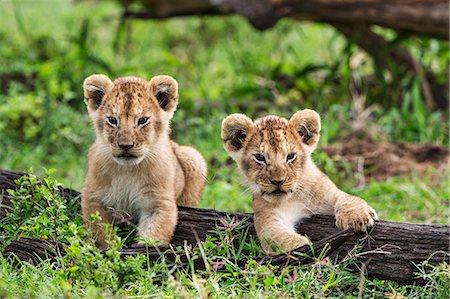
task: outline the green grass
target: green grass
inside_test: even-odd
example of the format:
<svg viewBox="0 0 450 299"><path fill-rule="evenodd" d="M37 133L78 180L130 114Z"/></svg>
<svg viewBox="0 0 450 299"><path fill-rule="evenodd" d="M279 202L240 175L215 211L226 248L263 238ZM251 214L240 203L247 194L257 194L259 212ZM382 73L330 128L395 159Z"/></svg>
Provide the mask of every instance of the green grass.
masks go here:
<svg viewBox="0 0 450 299"><path fill-rule="evenodd" d="M380 182L370 180L363 186L358 186L358 174L337 167L319 148L339 141L353 130L359 115L353 88L361 89L365 107L373 104L373 112L364 124L364 129L375 133L372 137L381 142L429 142L448 146L448 116L446 112L427 110L420 92L419 77L406 76L400 68L390 75L380 71L371 59L329 26L284 20L268 31L258 33L240 17L192 17L153 21L129 21L124 27L120 21L120 9L114 1L74 2L62 1L0 1L0 168L25 171L31 167L38 176L46 176L43 167L57 169L50 177L46 189L27 188L13 195L25 206L13 212L0 225L2 250L10 240L21 235L63 240L70 250L67 257L37 267L24 263L16 267L0 257L0 298L27 298L62 297L66 298L181 297L241 297L250 298L273 297L358 297L359 277L349 273L345 264L290 268L288 273L275 274L271 267L258 267L252 258L261 252L258 244L246 244L253 252L248 257L248 269L241 271L232 266L237 253L219 239L210 239L203 244L207 256L214 262L228 258L229 273L182 271L170 268L162 261L151 263L142 257L118 259L117 249L130 239L116 239L112 250L103 256L93 247L75 206L64 206L53 192L56 178L65 186L80 190L83 183L86 153L95 136L84 106L81 86L84 78L94 73L105 73L112 78L125 75L139 75L149 79L155 74L170 74L180 83L180 104L172 123L172 137L180 143L195 145L208 161L209 175L200 207L234 211L251 212L251 194L243 184L241 175L222 147L220 128L222 119L230 113L241 112L254 118L270 113L290 117L295 111L305 108L315 109L321 114L323 126L320 144L313 159L344 190L366 199L383 219L429 223L448 223L450 190L447 170L430 170L425 176L414 173ZM406 287L380 280L367 281L364 287L364 298L385 298L385 293L421 298L448 298L448 264L432 270L427 287ZM431 39L406 38L401 41L423 65L435 72L439 82L448 82L448 44ZM52 208L46 210L30 200L30 191L38 201L50 202ZM355 67L348 64L358 55L365 58ZM199 248L194 248L192 254L200 258Z"/></svg>
<svg viewBox="0 0 450 299"><path fill-rule="evenodd" d="M20 188L10 194L15 206L0 225L0 232L7 232L0 248L1 249L12 240L22 236L27 236L62 242L67 253L64 257L58 257L52 262L44 262L35 267L23 261L15 265L0 256L0 297L5 298L121 298L127 296L132 297L198 297L227 298L235 297L252 298L303 297L307 298L320 297L342 297L356 298L360 290L360 278L347 270L355 261L351 256L338 264L324 262L305 267L288 267L278 272L276 267L259 265L254 258L263 254L255 239L246 242L246 227L239 225L223 230L219 228L198 247L173 249L180 254L188 254L191 261L198 259L206 259L209 264L223 267L227 271L220 273L211 268L204 271L195 271L192 261L185 269L169 266L163 260L151 261L144 255L122 258L118 251L127 242L127 238L116 237L110 244L111 248L103 254L95 247L89 232L85 230L79 212L79 202L73 201L68 203L57 191L60 184L53 178L50 170L44 178L43 184L38 184L37 177L31 173L17 181ZM426 279L428 283L425 287L409 286L400 286L392 282L376 280L366 281L362 290L366 298L383 298L388 293L421 298L445 298L449 295L448 280L448 264L432 268L424 264L418 266L417 275ZM236 261L246 259L247 265L245 269L237 268ZM427 269L427 274L422 274L421 269Z"/></svg>

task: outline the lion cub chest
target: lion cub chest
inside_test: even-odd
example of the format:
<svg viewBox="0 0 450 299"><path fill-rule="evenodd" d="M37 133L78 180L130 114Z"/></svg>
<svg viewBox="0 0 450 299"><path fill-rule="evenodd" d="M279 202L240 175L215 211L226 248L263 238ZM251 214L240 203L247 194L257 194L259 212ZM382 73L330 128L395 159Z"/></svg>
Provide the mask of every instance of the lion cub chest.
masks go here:
<svg viewBox="0 0 450 299"><path fill-rule="evenodd" d="M134 220L138 220L144 210L150 209L154 201L148 192L147 193L150 184L148 180L144 180L138 176L127 173L114 176L111 180L111 184L105 191L102 197L102 201L107 208L112 208L115 212L124 213L129 216L131 216Z"/></svg>
<svg viewBox="0 0 450 299"><path fill-rule="evenodd" d="M311 211L304 202L297 200L290 200L283 203L277 207L276 212L276 216L278 219L279 223L289 229L295 229L295 225L302 222L306 218L310 217L312 213Z"/></svg>

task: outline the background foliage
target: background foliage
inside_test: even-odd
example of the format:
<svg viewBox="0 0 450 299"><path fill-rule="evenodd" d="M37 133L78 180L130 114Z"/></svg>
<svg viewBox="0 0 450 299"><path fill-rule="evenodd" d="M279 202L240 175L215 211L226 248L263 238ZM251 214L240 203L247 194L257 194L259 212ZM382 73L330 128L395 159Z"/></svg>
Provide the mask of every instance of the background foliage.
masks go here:
<svg viewBox="0 0 450 299"><path fill-rule="evenodd" d="M369 137L381 142L429 142L448 146L447 112L427 110L420 92L420 77L406 76L401 69L392 76L378 67L368 55L327 25L282 20L274 28L264 32L257 32L239 17L194 17L156 21L121 21L121 7L112 1L0 1L0 168L22 170L33 167L38 175L45 175L42 167L58 169L49 179L55 177L66 186L81 190L85 168L85 155L95 136L84 107L81 85L85 77L95 73L104 73L113 78L125 75L137 75L148 79L157 74L170 74L180 83L180 105L172 123L174 140L196 146L208 161L209 175L201 206L236 211L251 212L251 196L221 145L220 122L228 113L241 112L255 118L270 113L288 117L298 109L309 108L319 111L323 120L323 132L319 148L314 158L323 170L343 189L365 198L378 211L381 218L399 221L448 223L449 184L445 168L429 171L419 177L416 173L379 182L371 180L362 186L357 184L357 174L337 167L332 159L320 151L320 147L340 141L356 129L372 132ZM16 225L23 214L11 214L8 222L2 224L10 236L37 234L42 237L56 232L72 247L68 260L61 261L64 272L47 265L36 268L25 264L20 272L3 260L0 269L0 297L39 297L41 291L48 296L84 297L136 295L154 292L162 296L218 294L251 297L304 295L309 296L339 296L342 292L357 295L358 278L347 273L344 265L301 270L299 274L303 282L289 283L265 269L254 268L247 274L237 277L232 270L230 276L209 273L205 278L164 268L163 262L151 266L154 272L141 270L146 261L138 258L121 262L112 250L105 259L85 240L79 217L71 208L56 204L44 217L35 218L39 209L25 206L23 210L30 209L29 224ZM398 42L410 50L423 66L433 71L440 82L448 82L449 49L447 43L431 39L410 37ZM380 281L369 282L366 296L383 296L385 292L416 296L436 294L445 296L445 270L437 269L428 289L411 289ZM39 193L44 200L57 203L51 190L31 190L32 194ZM104 278L105 273L87 274L92 267L105 267L111 276ZM72 226L59 224L59 231L53 227L56 217L63 222L73 222ZM396 34L379 28L378 33L391 37ZM27 200L27 196L15 194L19 200ZM6 233L2 238L1 249L6 243ZM373 112L362 118L367 108Z"/></svg>

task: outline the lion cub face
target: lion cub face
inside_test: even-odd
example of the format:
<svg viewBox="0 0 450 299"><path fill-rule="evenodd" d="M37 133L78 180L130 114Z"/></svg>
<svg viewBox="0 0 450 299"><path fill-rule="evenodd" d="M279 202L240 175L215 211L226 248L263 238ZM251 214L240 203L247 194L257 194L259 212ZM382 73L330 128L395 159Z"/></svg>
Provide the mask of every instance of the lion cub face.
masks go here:
<svg viewBox="0 0 450 299"><path fill-rule="evenodd" d="M246 177L253 192L259 192L265 201L273 202L286 200L290 198L292 193L299 187L297 183L301 181L305 163L318 142L320 133L320 116L314 111L305 109L296 113L289 120L276 116L267 116L259 119L254 122L246 116L241 114L233 114L224 119L222 126L222 138L225 149L236 162Z"/></svg>
<svg viewBox="0 0 450 299"><path fill-rule="evenodd" d="M155 76L149 81L136 77L127 77L119 78L112 82L106 75L92 75L84 80L84 96L88 111L96 130L97 140L101 143L103 154L108 155L116 162L121 165L137 165L147 156L151 155L152 146L157 142L162 134L168 131L169 123L177 106L178 100L178 83L170 76Z"/></svg>

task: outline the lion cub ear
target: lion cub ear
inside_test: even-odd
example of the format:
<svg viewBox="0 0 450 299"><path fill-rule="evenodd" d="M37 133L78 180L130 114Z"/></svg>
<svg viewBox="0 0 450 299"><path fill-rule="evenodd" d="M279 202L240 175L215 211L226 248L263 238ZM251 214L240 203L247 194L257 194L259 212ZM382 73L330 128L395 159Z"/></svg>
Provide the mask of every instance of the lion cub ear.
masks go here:
<svg viewBox="0 0 450 299"><path fill-rule="evenodd" d="M170 76L164 75L160 75L158 76L154 76L149 82L152 93L158 102L160 107L167 112L174 112L177 106L178 102L178 84L176 80Z"/></svg>
<svg viewBox="0 0 450 299"><path fill-rule="evenodd" d="M305 109L297 112L293 115L289 121L289 124L293 130L299 134L303 143L309 147L311 151L315 149L320 137L321 123L320 117L318 113L314 111L309 109Z"/></svg>
<svg viewBox="0 0 450 299"><path fill-rule="evenodd" d="M254 129L254 125L252 120L246 116L242 114L232 114L225 118L222 123L221 131L221 135L224 147L230 154L237 153L243 148L245 143L250 135Z"/></svg>
<svg viewBox="0 0 450 299"><path fill-rule="evenodd" d="M83 84L84 94L84 100L87 106L89 113L96 111L101 104L104 96L107 91L113 86L113 82L105 75L99 74L95 74L86 78Z"/></svg>

